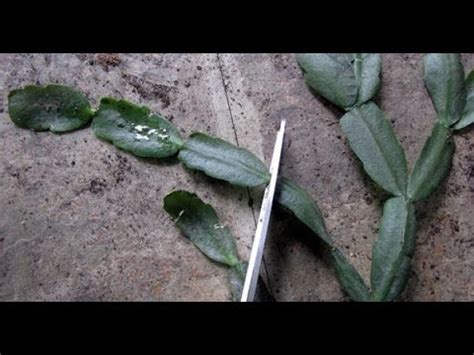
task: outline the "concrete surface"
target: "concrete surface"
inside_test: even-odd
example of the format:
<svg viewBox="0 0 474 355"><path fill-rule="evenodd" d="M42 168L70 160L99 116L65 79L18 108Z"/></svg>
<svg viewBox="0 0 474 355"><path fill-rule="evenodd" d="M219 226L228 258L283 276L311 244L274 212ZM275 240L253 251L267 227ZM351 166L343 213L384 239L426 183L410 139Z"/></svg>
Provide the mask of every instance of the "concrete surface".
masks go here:
<svg viewBox="0 0 474 355"><path fill-rule="evenodd" d="M0 300L51 300L84 301L121 300L179 301L198 300L230 300L225 269L210 262L180 234L162 208L163 197L174 189L188 189L212 204L237 237L240 256L248 258L261 191L249 191L210 179L197 172L187 171L174 159L153 161L137 158L95 138L89 128L67 134L35 133L14 127L6 111L8 90L28 84L60 83L77 87L87 95L95 107L102 96L113 96L146 105L170 118L186 137L193 131L207 132L248 148L268 163L280 117L289 119L282 171L304 187L317 200L336 242L368 281L371 250L377 231L384 195L375 189L350 151L338 125L341 112L319 98L315 98L305 86L293 54L34 54L0 54ZM418 205L418 241L412 274L403 300L428 301L474 301L473 272L474 223L473 206L474 133L472 129L455 136L457 150L449 179L428 202ZM278 301L346 301L336 280L328 258L312 235L283 211L276 211L265 257L264 275ZM377 102L392 121L396 133L406 151L411 166L434 122L435 113L422 83L422 54L384 54L383 59L383 84ZM474 54L462 55L467 69L474 68ZM250 205L249 195L257 202Z"/></svg>

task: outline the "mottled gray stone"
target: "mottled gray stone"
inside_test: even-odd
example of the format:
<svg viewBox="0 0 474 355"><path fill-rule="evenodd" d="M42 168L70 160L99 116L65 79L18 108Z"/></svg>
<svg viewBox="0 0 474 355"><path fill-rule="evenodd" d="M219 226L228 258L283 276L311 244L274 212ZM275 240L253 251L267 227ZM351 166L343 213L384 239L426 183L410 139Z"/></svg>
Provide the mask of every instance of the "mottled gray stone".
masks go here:
<svg viewBox="0 0 474 355"><path fill-rule="evenodd" d="M86 94L95 107L102 96L123 98L145 105L171 119L185 137L195 131L207 132L249 149L269 163L276 131L281 117L289 120L281 172L299 183L317 200L336 243L368 281L370 268L371 248L376 236L384 196L368 179L350 150L338 124L342 113L307 89L293 55L289 54L0 54L0 259L0 300L211 300L230 300L226 269L209 261L180 234L162 207L163 197L174 189L189 189L214 206L236 236L240 255L245 259L249 254L262 191L234 187L185 169L174 159L153 161L137 158L95 138L89 128L66 134L38 133L16 128L8 117L6 96L10 90L28 84L58 83L75 86ZM418 242L412 273L404 300L429 301L474 301L473 276L473 165L473 129L455 136L456 152L450 177L429 201L417 204ZM264 277L279 301L337 301L345 299L326 254L314 236L281 210L275 210L265 257ZM422 54L384 54L382 89L376 100L391 121L412 165L435 120L435 113L422 81ZM474 68L474 55L462 55L466 68ZM249 205L249 195L255 202Z"/></svg>

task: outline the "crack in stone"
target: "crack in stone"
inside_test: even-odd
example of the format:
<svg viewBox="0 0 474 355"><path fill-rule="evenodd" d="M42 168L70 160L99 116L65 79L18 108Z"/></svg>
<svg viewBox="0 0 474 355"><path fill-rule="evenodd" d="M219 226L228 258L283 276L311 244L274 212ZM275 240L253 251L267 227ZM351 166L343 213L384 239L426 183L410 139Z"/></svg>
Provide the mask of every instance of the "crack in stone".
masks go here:
<svg viewBox="0 0 474 355"><path fill-rule="evenodd" d="M232 128L236 142L237 146L241 147L240 146L238 136L230 103L228 92L223 69L223 65L219 53L216 53L216 56L222 82L226 99L226 101L232 124ZM265 258L263 255L262 259L262 263L264 267L265 273L265 277L267 285L270 291L270 293L274 294L271 284L269 274L270 276ZM251 210L254 222L255 228L257 225L257 219L256 212L254 208L253 204L249 206ZM246 188L247 193L247 197L249 201L253 200L251 193L250 188Z"/></svg>

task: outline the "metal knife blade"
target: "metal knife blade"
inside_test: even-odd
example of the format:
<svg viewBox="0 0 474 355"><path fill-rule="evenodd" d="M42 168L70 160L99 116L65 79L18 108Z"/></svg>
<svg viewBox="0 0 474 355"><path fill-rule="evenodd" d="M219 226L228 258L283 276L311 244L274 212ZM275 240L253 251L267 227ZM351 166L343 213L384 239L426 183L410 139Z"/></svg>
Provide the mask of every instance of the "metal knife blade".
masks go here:
<svg viewBox="0 0 474 355"><path fill-rule="evenodd" d="M271 179L265 190L258 221L255 235L251 252L241 297L241 302L252 302L254 299L263 254L271 213L278 175L278 173L282 151L286 121L284 118L281 122L280 128L277 134L272 158L270 168Z"/></svg>

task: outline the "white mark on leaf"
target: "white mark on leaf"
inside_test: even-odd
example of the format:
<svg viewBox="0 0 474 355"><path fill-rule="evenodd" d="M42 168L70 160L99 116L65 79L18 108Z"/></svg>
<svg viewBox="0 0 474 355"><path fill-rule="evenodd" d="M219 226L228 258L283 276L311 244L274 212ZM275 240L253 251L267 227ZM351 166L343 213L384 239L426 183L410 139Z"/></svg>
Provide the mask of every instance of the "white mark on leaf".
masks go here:
<svg viewBox="0 0 474 355"><path fill-rule="evenodd" d="M136 134L135 137L135 139L140 140L149 140L150 138L148 136L140 134Z"/></svg>
<svg viewBox="0 0 474 355"><path fill-rule="evenodd" d="M176 219L175 218L174 223L177 223L183 214L184 214L185 210L181 210L178 215Z"/></svg>

